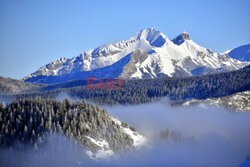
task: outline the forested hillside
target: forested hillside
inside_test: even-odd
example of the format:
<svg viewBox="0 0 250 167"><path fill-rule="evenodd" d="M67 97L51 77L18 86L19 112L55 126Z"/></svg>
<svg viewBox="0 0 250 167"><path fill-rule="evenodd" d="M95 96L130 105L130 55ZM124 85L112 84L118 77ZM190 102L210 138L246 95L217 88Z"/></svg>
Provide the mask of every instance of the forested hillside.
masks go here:
<svg viewBox="0 0 250 167"><path fill-rule="evenodd" d="M17 93L32 92L42 90L43 86L45 86L46 85L38 84L34 84L27 82L25 82L21 80L17 80L9 78L5 78L0 76L0 95L2 94Z"/></svg>
<svg viewBox="0 0 250 167"><path fill-rule="evenodd" d="M33 98L39 96L45 98L57 98L62 92L65 93L72 98L79 99L84 99L96 102L99 104L106 104L110 105L117 104L138 104L147 102L166 96L174 103L180 103L192 99L199 99L214 98L226 96L236 93L250 90L250 66L246 67L246 68L230 72L190 77L159 78L157 79L145 79L125 80L122 86L124 89L87 89L85 80L80 80L68 82L62 84L50 85L34 85L38 87L31 86L30 92L20 90L18 94L14 92L7 94L2 94L1 97L7 101L10 101L14 99L20 99L24 97L32 97ZM9 92L2 87L3 92Z"/></svg>
<svg viewBox="0 0 250 167"><path fill-rule="evenodd" d="M216 105L220 105L225 107L230 110L237 112L241 112L248 111L249 113L250 109L250 91L244 91L246 92L241 92L233 94L233 95L221 97L219 98L210 98L203 100L191 100L184 103L184 105L190 105L200 103L211 104Z"/></svg>
<svg viewBox="0 0 250 167"><path fill-rule="evenodd" d="M121 122L121 126L118 125L114 118L110 116L106 110L102 110L97 106L87 104L86 101L73 103L66 99L63 102L49 99L34 98L36 99L22 99L18 101L15 101L5 107L2 103L0 106L0 148L10 148L21 149L26 145L30 145L36 148L43 144L47 139L47 135L50 133L59 133L77 141L80 145L95 153L99 151L120 151L134 146L134 141L131 136L124 131L122 129L126 128L140 136L140 135L136 130L125 123ZM106 141L108 144L106 150L97 145L94 141Z"/></svg>
<svg viewBox="0 0 250 167"><path fill-rule="evenodd" d="M14 95L2 96L6 99L14 98L19 99L25 97L34 97L38 96L46 98L57 98L59 94L63 92L67 94L71 97L77 99L85 99L90 100L96 102L100 104L106 104L110 105L117 104L136 104L148 102L165 96L168 96L173 103L180 103L187 100L194 99L201 99L221 97L230 95L234 93L250 90L250 66L240 70L230 72L199 76L191 77L167 78L150 79L130 80L125 80L123 85L123 89L86 89L86 86L81 86L69 88L51 89L53 90L38 92L30 93L26 93ZM68 87L70 85L64 84Z"/></svg>

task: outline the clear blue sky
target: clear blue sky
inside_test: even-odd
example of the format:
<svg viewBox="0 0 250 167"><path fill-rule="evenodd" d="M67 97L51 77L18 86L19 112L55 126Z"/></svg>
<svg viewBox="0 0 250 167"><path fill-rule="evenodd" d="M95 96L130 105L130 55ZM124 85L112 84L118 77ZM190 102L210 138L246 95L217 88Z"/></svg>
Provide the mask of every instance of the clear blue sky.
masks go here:
<svg viewBox="0 0 250 167"><path fill-rule="evenodd" d="M207 48L211 48L218 53L250 42L250 0L194 0L184 0L180 1L176 0L154 0L150 1L142 0L88 0L39 0L0 0L0 75L19 79L35 71L42 66L60 57L73 57L78 55L82 52L104 44L120 40L126 40L142 29L153 27L167 35L171 39L186 30L195 42Z"/></svg>

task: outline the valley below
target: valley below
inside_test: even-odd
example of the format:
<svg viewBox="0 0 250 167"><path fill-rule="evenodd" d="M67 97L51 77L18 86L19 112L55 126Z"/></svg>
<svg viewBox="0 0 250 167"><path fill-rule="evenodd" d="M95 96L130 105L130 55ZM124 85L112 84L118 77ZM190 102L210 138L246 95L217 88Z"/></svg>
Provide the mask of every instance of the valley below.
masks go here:
<svg viewBox="0 0 250 167"><path fill-rule="evenodd" d="M122 89L86 89L86 81L82 80L71 81L59 84L37 84L6 78L0 78L0 97L1 101L0 124L1 139L0 150L0 163L7 167L22 166L28 167L39 166L123 166L202 166L206 167L215 166L242 166L249 164L250 146L250 135L249 130L250 126L249 79L249 66L242 69L228 72L198 76L148 79L123 80Z"/></svg>
<svg viewBox="0 0 250 167"><path fill-rule="evenodd" d="M109 108L110 113L133 126L144 133L150 140L149 147L140 152L128 156L132 160L128 160L121 161L124 163L129 162L125 166L151 166L156 164L159 166L238 166L244 162L249 155L250 149L250 134L248 130L250 127L250 113L248 112L235 113L221 106L220 107L201 103L197 105L183 106L171 106L165 98L163 101L148 104L144 104L136 106L127 106L129 107L120 106Z"/></svg>
<svg viewBox="0 0 250 167"><path fill-rule="evenodd" d="M16 166L21 164L21 166L123 166L151 166L155 165L160 166L236 166L249 162L250 144L250 135L249 130L250 112L233 112L221 106L220 107L205 103L200 103L196 105L171 106L167 97L157 102L128 106L121 105L109 106L99 106L103 109L106 109L112 116L136 128L139 133L144 135L147 140L142 146L131 149L127 149L121 152L119 151L104 157L92 158L86 152L86 147L80 147L72 140L59 134L55 134L48 137L49 139L41 148L35 149L27 147L24 152L19 150L11 149L0 149L0 157L1 163L5 166Z"/></svg>

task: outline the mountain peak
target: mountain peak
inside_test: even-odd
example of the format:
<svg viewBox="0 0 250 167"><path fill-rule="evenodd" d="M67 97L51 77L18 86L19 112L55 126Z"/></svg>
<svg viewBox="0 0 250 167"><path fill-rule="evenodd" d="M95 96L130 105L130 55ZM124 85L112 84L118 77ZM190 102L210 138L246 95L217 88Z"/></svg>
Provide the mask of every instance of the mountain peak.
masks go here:
<svg viewBox="0 0 250 167"><path fill-rule="evenodd" d="M160 47L167 41L168 41L168 39L163 33L159 31L154 28L146 28L148 29L144 29L140 31L134 36L129 40L141 40L148 41L151 46Z"/></svg>
<svg viewBox="0 0 250 167"><path fill-rule="evenodd" d="M81 56L65 59L57 60L42 67L24 79L26 81L38 83L45 83L49 84L62 82L79 79L83 80L88 77L105 78L117 78L121 77L128 78L148 78L182 76L198 75L223 71L227 71L240 68L250 64L250 62L246 62L236 61L229 57L223 56L226 54L214 53L209 49L200 46L191 40L188 33L184 32L177 36L173 41L173 43L161 32L153 28L150 28L139 31L136 35L125 41L121 41L108 44L90 50L81 54ZM249 53L249 47L247 47L241 52L235 52L236 55L242 55L239 53Z"/></svg>
<svg viewBox="0 0 250 167"><path fill-rule="evenodd" d="M234 49L228 53L229 56L235 59L242 61L250 61L250 42L249 44L243 45Z"/></svg>
<svg viewBox="0 0 250 167"><path fill-rule="evenodd" d="M191 39L188 33L184 31L185 32L183 32L171 41L177 45L181 45L185 40L191 40Z"/></svg>
<svg viewBox="0 0 250 167"><path fill-rule="evenodd" d="M151 36L156 35L161 33L162 32L158 31L154 28L146 28L148 29L144 29L136 33L136 36L135 34L134 38L139 39L146 39L150 37Z"/></svg>
<svg viewBox="0 0 250 167"><path fill-rule="evenodd" d="M186 40L190 40L191 39L189 35L186 31L185 31L181 33L183 39Z"/></svg>
<svg viewBox="0 0 250 167"><path fill-rule="evenodd" d="M151 27L144 29L139 32L148 31L157 31L155 28Z"/></svg>

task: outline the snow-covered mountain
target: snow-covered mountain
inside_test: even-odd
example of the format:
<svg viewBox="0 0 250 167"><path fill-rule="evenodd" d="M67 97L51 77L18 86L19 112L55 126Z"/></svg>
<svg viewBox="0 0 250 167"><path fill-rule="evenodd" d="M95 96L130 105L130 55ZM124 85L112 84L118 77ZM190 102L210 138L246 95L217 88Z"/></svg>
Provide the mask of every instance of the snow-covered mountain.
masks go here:
<svg viewBox="0 0 250 167"><path fill-rule="evenodd" d="M126 41L120 41L104 45L100 47L81 53L79 56L71 58L62 58L54 61L42 67L34 73L25 77L24 80L31 82L42 83L58 83L70 80L82 79L86 79L86 77L109 78L152 78L168 76L170 77L177 76L188 76L227 71L238 69L250 64L250 62L244 62L231 58L225 53L214 53L211 49L207 49L198 45L192 40L187 32L183 32L173 40L168 39L168 37L162 33L152 28L149 28L141 31L131 38Z"/></svg>
<svg viewBox="0 0 250 167"><path fill-rule="evenodd" d="M233 58L241 61L250 61L250 42L249 44L238 47L229 52L228 55Z"/></svg>

